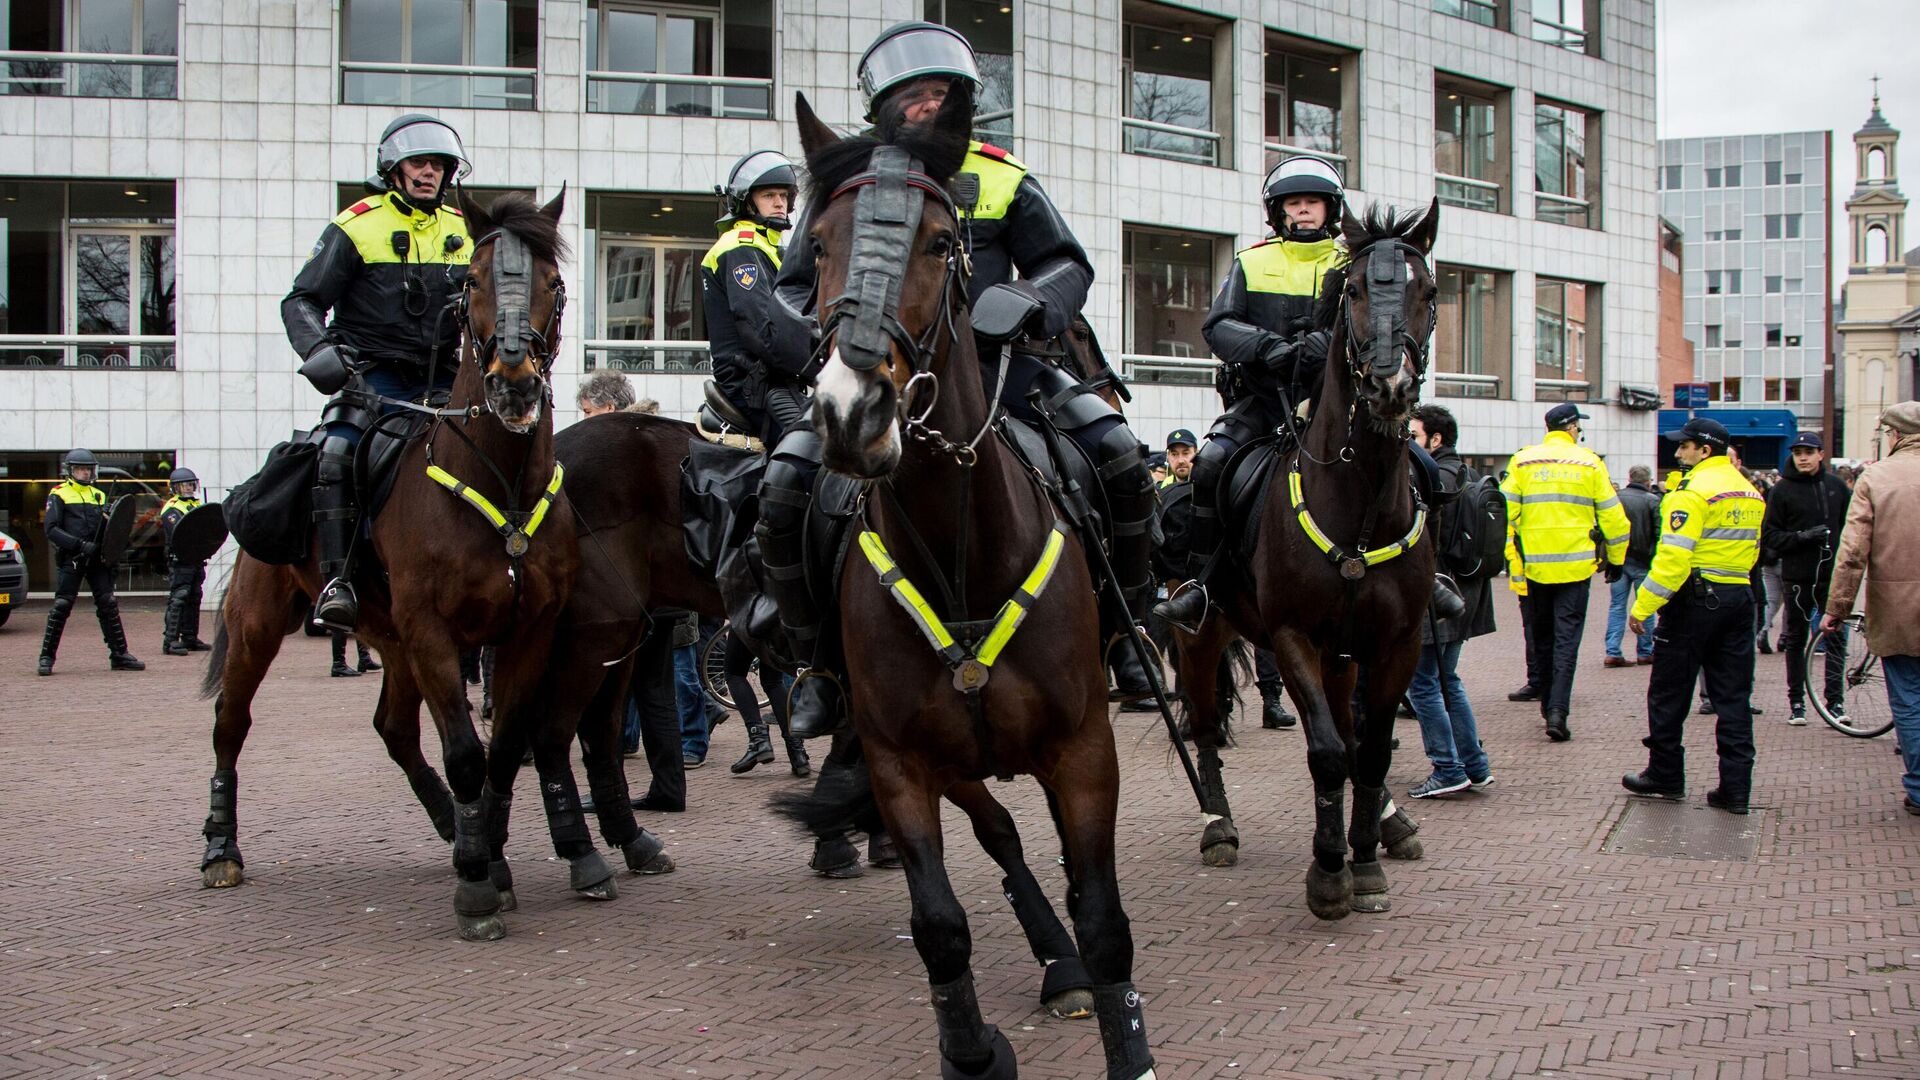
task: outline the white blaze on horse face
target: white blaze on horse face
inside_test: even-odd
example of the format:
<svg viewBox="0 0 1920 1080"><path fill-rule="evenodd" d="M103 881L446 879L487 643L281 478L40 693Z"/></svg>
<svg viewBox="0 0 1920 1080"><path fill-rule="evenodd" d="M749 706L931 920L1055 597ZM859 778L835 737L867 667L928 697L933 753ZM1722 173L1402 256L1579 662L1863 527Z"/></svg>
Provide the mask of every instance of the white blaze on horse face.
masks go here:
<svg viewBox="0 0 1920 1080"><path fill-rule="evenodd" d="M843 360L836 344L819 375L816 386L816 394L834 424L850 422L855 407L865 394L865 387L860 377Z"/></svg>

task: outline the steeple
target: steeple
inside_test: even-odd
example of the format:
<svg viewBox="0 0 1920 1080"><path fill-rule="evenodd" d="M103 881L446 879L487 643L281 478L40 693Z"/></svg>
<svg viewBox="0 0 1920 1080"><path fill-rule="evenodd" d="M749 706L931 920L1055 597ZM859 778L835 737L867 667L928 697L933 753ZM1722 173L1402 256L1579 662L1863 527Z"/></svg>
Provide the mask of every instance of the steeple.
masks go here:
<svg viewBox="0 0 1920 1080"><path fill-rule="evenodd" d="M1898 132L1882 114L1876 74L1870 116L1853 137L1856 150L1856 186L1846 203L1850 227L1850 273L1888 273L1904 266L1904 217L1908 201L1899 190L1897 167Z"/></svg>

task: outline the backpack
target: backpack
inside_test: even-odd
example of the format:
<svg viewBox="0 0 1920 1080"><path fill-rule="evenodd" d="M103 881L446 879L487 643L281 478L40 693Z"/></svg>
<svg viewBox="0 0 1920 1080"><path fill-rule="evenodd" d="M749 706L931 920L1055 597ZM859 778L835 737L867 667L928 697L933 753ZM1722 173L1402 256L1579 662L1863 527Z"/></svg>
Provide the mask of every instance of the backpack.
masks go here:
<svg viewBox="0 0 1920 1080"><path fill-rule="evenodd" d="M1460 492L1442 511L1437 532L1441 569L1461 579L1477 580L1495 577L1506 566L1505 551L1508 514L1506 498L1493 477L1481 475L1469 467L1465 467Z"/></svg>

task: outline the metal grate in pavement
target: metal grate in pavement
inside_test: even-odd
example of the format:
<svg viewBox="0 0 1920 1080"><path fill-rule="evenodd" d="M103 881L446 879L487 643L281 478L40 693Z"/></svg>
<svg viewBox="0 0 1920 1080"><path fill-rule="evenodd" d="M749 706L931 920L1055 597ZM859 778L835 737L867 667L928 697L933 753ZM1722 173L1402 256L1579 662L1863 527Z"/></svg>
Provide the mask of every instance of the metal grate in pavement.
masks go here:
<svg viewBox="0 0 1920 1080"><path fill-rule="evenodd" d="M1659 801L1629 798L1601 850L1610 853L1716 861L1750 862L1757 853L1766 812L1757 808L1756 813L1742 817L1717 811L1696 803Z"/></svg>

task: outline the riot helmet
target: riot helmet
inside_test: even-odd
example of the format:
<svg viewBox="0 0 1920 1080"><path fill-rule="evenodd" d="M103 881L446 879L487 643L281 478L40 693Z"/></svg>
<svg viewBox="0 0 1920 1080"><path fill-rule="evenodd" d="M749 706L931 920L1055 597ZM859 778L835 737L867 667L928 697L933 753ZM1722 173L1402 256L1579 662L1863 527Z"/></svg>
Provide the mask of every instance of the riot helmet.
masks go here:
<svg viewBox="0 0 1920 1080"><path fill-rule="evenodd" d="M779 151L764 149L750 152L738 160L729 171L724 184L716 187L714 192L722 198L724 216L717 222L723 228L738 219L746 219L775 230L784 231L792 227L788 215L766 216L760 214L754 204L753 195L760 188L785 188L788 194L789 214L793 205L797 184L795 171L790 161Z"/></svg>
<svg viewBox="0 0 1920 1080"><path fill-rule="evenodd" d="M197 492L199 482L196 474L190 469L183 467L172 470L169 478L169 487L172 495L179 497L193 497Z"/></svg>
<svg viewBox="0 0 1920 1080"><path fill-rule="evenodd" d="M1306 242L1325 240L1337 235L1343 210L1345 193L1339 173L1332 164L1323 159L1299 154L1280 162L1268 174L1263 185L1263 200L1269 225L1279 237L1289 241ZM1301 229L1289 225L1282 207L1287 197L1302 194L1323 196L1327 202L1326 219L1318 229Z"/></svg>
<svg viewBox="0 0 1920 1080"><path fill-rule="evenodd" d="M90 450L83 448L74 448L65 455L62 463L64 475L69 479L84 485L92 485L97 477L98 460ZM88 470L84 479L76 475L76 470L84 468Z"/></svg>
<svg viewBox="0 0 1920 1080"><path fill-rule="evenodd" d="M857 77L866 108L866 119L871 122L877 117L879 103L890 91L923 77L942 75L969 82L977 94L982 85L973 48L963 35L948 27L928 22L906 22L887 28L863 53L857 66Z"/></svg>
<svg viewBox="0 0 1920 1080"><path fill-rule="evenodd" d="M370 187L396 192L410 205L430 213L443 202L453 185L469 175L471 168L458 133L446 122L427 114L413 113L399 116L386 127L376 148L376 176L368 182ZM437 157L445 159L445 174L438 192L431 200L417 200L406 196L393 177L394 170L404 161L420 157Z"/></svg>

